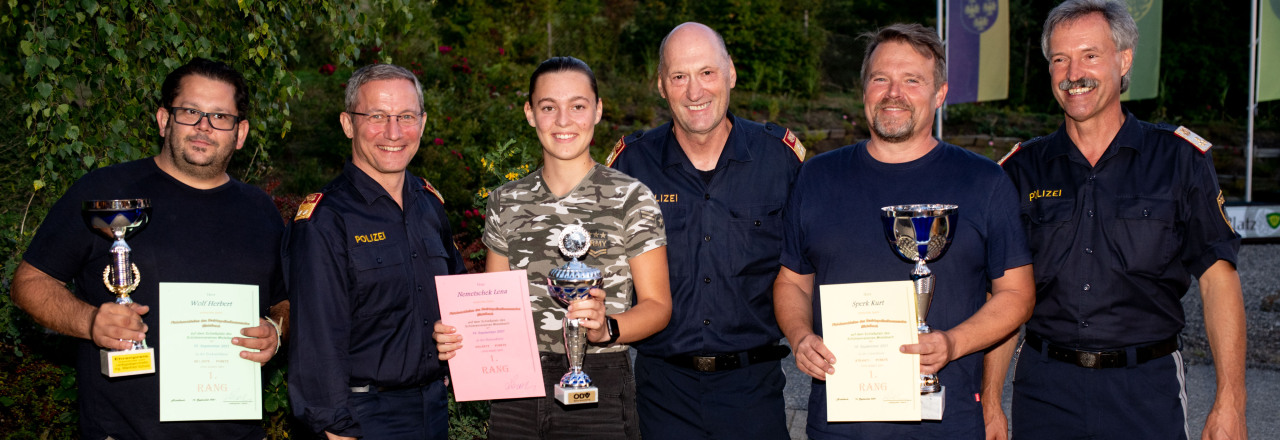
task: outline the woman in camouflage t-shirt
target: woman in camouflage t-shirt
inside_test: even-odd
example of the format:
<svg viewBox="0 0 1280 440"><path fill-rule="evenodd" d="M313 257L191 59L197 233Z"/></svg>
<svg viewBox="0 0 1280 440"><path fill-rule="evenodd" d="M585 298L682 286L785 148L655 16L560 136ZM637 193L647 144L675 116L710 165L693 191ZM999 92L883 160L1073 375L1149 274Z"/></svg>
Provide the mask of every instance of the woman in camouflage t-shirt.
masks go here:
<svg viewBox="0 0 1280 440"><path fill-rule="evenodd" d="M510 399L492 402L490 433L492 438L640 438L635 407L635 386L627 351L630 343L652 335L667 325L671 311L664 229L661 212L650 190L633 178L593 161L588 149L603 110L593 73L585 63L573 57L555 57L542 62L531 77L529 99L523 110L530 125L535 128L543 149L544 166L519 180L508 183L489 194L483 242L489 247L485 271L527 270L530 283L530 295L547 396L542 398ZM590 249L580 261L603 272L603 289L593 289L593 300L575 302L566 310L549 297L545 280L550 270L567 262L555 243L566 225L582 225L590 235ZM552 387L568 369L562 333L562 320L566 316L579 319L591 343L583 368L600 392L598 404L562 405L553 398ZM452 327L437 323L436 332L441 359L450 359L463 343Z"/></svg>

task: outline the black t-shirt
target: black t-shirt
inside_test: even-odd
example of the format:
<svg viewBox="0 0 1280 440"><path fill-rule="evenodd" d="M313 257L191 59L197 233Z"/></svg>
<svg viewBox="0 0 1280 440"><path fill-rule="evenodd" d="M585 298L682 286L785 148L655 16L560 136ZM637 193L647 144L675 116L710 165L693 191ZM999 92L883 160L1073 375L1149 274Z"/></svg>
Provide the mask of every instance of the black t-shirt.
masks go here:
<svg viewBox="0 0 1280 440"><path fill-rule="evenodd" d="M102 280L103 269L111 262L110 241L91 232L82 219L81 206L86 200L148 198L152 207L148 225L126 240L132 250L130 259L139 269L142 281L131 295L135 302L151 307L143 319L149 328L145 342L156 350L157 360L163 361L158 284L168 282L248 284L259 286L259 313L265 316L268 306L285 299L278 254L283 222L270 198L256 187L234 180L211 190L193 189L161 171L152 157L92 171L74 184L54 206L41 225L24 256L26 262L60 281L73 282L75 295L94 306L113 301L115 296L106 289ZM101 374L98 348L91 341L81 340L78 346L77 370L82 438L99 439L109 436L115 439L263 439L261 421L159 422L159 377L160 373L110 379Z"/></svg>

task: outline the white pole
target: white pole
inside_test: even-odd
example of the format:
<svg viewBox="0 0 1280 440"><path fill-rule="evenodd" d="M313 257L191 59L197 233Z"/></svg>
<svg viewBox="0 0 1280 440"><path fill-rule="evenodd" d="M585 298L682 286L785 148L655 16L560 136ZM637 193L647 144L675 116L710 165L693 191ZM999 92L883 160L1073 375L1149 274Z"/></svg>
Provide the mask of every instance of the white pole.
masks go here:
<svg viewBox="0 0 1280 440"><path fill-rule="evenodd" d="M1246 153L1246 179L1245 202L1252 202L1252 186L1254 147L1253 135L1255 114L1257 108L1256 95L1258 86L1257 69L1257 60L1259 39L1258 30L1258 21L1259 5L1257 0L1252 0L1251 17L1250 65L1249 70L1250 75L1247 126Z"/></svg>
<svg viewBox="0 0 1280 440"><path fill-rule="evenodd" d="M936 5L936 11L938 19L938 23L937 27L939 38L944 41L944 47L945 55L950 61L949 46L945 39L945 34L943 30L944 16L943 4L944 0L937 0ZM946 106L945 101L942 106L935 113L936 137L941 141L943 136L942 127L942 114L945 110Z"/></svg>

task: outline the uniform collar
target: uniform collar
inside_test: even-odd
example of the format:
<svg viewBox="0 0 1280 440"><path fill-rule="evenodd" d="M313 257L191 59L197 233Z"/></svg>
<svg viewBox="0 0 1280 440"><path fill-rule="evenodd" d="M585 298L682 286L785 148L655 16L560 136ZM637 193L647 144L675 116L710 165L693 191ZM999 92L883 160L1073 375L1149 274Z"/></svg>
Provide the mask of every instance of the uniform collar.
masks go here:
<svg viewBox="0 0 1280 440"><path fill-rule="evenodd" d="M715 168L720 168L730 160L738 162L750 162L753 157L748 147L749 141L741 120L728 111L725 118L732 124L731 132L726 139L726 143ZM674 132L675 122L673 121L663 150L662 163L664 167L676 166L687 163L692 168L691 162L680 146Z"/></svg>
<svg viewBox="0 0 1280 440"><path fill-rule="evenodd" d="M383 197L392 198L380 184L369 176L362 170L355 166L353 162L349 160L344 165L343 173L348 179L367 205L373 204L378 198ZM405 169L404 194L411 194L415 188L419 188L422 185L414 185L415 177Z"/></svg>
<svg viewBox="0 0 1280 440"><path fill-rule="evenodd" d="M1129 149L1139 153L1142 151L1143 131L1140 122L1127 108L1122 107L1125 116L1125 120L1115 137L1101 157L1098 163L1117 154L1121 148ZM1082 155L1065 130L1065 124L1062 124L1051 137L1053 138L1046 147L1045 158L1052 159L1067 156L1083 159Z"/></svg>

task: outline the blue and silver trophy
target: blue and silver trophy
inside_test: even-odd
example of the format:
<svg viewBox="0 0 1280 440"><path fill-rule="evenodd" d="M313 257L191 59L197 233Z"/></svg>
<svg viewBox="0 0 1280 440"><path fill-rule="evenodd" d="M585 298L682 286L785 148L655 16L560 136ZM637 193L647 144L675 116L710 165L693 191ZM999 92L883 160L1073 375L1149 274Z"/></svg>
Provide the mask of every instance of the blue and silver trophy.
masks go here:
<svg viewBox="0 0 1280 440"><path fill-rule="evenodd" d="M82 206L82 217L86 225L100 236L113 241L111 248L112 262L103 270L103 281L107 289L116 295L115 303L125 305L134 303L129 294L139 285L141 275L136 265L130 262L131 247L124 241L145 227L150 217L151 207L149 199L118 199L114 200L95 200L85 201ZM100 356L103 374L112 377L155 373L154 351L146 345L145 340L133 341L132 349L117 351L101 350Z"/></svg>
<svg viewBox="0 0 1280 440"><path fill-rule="evenodd" d="M916 264L910 275L914 285L918 330L920 334L930 333L931 329L925 322L935 289L935 277L925 263L937 260L946 252L952 240L958 216L958 206L941 204L917 204L882 207L882 218L885 235L893 252L902 259ZM936 374L921 375L921 394L936 393L942 389Z"/></svg>
<svg viewBox="0 0 1280 440"><path fill-rule="evenodd" d="M590 236L581 225L570 225L565 227L557 239L559 250L572 261L550 270L547 280L548 293L559 303L567 308L571 303L591 299L590 289L602 286L602 274L600 270L586 265L577 260L588 252L590 245ZM569 319L566 315L563 325L563 332L565 348L571 370L564 375L559 383L554 386L555 398L563 404L568 405L598 402L598 388L592 385L591 379L582 370L587 344L586 329L581 327L578 319Z"/></svg>

